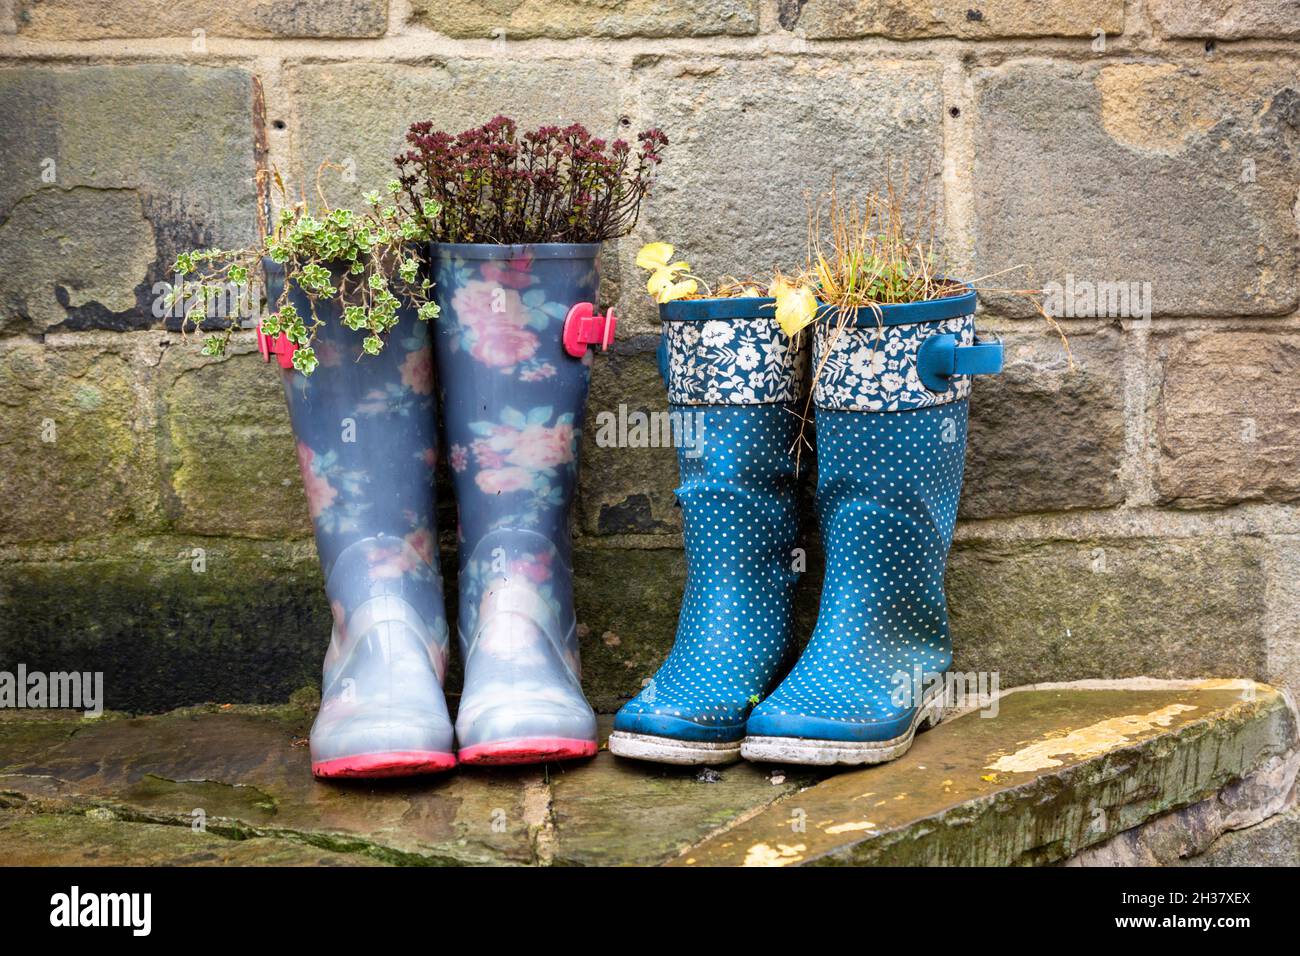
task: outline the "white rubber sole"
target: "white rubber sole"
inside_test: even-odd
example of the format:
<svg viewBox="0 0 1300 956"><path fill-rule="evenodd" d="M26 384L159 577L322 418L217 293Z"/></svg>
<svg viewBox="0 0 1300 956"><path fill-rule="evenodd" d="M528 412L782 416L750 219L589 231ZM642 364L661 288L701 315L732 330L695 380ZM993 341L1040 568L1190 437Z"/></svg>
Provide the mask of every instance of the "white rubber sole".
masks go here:
<svg viewBox="0 0 1300 956"><path fill-rule="evenodd" d="M905 733L887 741L855 742L789 737L763 736L748 736L741 744L741 754L746 760L803 765L827 766L840 765L868 765L887 762L898 758L910 749L916 733L937 725L941 720L944 712L942 694L932 696L919 707Z"/></svg>
<svg viewBox="0 0 1300 956"><path fill-rule="evenodd" d="M735 762L741 758L741 742L715 743L679 740L666 737L615 731L608 738L608 748L611 753L621 757L660 763L680 765L715 765Z"/></svg>

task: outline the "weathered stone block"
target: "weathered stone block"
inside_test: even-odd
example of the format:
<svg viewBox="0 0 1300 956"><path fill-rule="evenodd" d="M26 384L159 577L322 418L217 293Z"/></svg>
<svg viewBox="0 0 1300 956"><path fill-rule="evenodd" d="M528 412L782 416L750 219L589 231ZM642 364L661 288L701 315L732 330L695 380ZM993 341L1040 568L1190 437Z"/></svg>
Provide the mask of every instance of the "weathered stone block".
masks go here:
<svg viewBox="0 0 1300 956"><path fill-rule="evenodd" d="M1068 336L1075 367L1071 372L1062 341L1053 331L1024 329L1004 335L1005 363L1003 374L977 379L971 400L968 461L961 505L961 516L976 518L1080 508L1110 507L1124 501L1118 477L1125 451L1121 337L1113 331Z"/></svg>
<svg viewBox="0 0 1300 956"><path fill-rule="evenodd" d="M1237 62L1189 67L1161 63L1061 64L1033 61L982 70L977 75L978 112L974 165L977 273L986 274L1028 263L1035 283L1065 283L1067 279L1150 284L1150 304L1155 315L1228 315L1285 313L1297 307L1297 248L1293 206L1298 181L1294 157L1300 141L1300 94L1293 70L1282 64Z"/></svg>
<svg viewBox="0 0 1300 956"><path fill-rule="evenodd" d="M759 3L755 0L605 0L595 3L576 0L498 0L412 0L414 19L445 35L458 38L494 38L506 44L510 39L596 37L670 37L756 34L759 26Z"/></svg>
<svg viewBox="0 0 1300 956"><path fill-rule="evenodd" d="M1295 0L1204 0L1191 4L1183 0L1151 0L1147 8L1157 32L1166 37L1204 37L1221 39L1262 38L1300 38L1300 4Z"/></svg>
<svg viewBox="0 0 1300 956"><path fill-rule="evenodd" d="M580 640L584 690L594 708L610 713L636 694L664 660L673 643L685 574L684 553L679 549L623 549L579 547L575 550L574 592Z"/></svg>
<svg viewBox="0 0 1300 956"><path fill-rule="evenodd" d="M390 863L411 865L522 864L538 862L534 841L546 824L547 795L540 768L497 768L491 773L458 772L434 781L424 777L380 787L324 787L312 778L306 737L313 715L310 709L288 706L279 708L197 708L156 717L63 722L60 745L38 749L9 745L13 720L0 721L0 779L7 794L35 798L47 813L92 813L97 818L120 816L138 823L165 824L179 832L190 830L195 807L205 811L207 832L241 840L289 838L327 850Z"/></svg>
<svg viewBox="0 0 1300 956"><path fill-rule="evenodd" d="M811 39L846 38L879 35L902 39L934 37L984 38L988 37L1092 36L1097 29L1113 35L1123 31L1123 0L986 0L978 5L961 0L779 0L780 24Z"/></svg>
<svg viewBox="0 0 1300 956"><path fill-rule="evenodd" d="M247 342L220 361L202 357L189 340L168 350L158 370L162 472L167 483L165 507L175 530L205 535L242 534L271 538L306 537L312 533L278 366L266 365Z"/></svg>
<svg viewBox="0 0 1300 956"><path fill-rule="evenodd" d="M636 132L619 126L620 92L616 78L596 61L526 61L504 57L480 60L437 60L415 64L373 63L285 64L285 84L292 101L290 128L294 146L294 178L313 189L319 164L328 161L344 166L343 174L328 170L322 173L322 185L331 202L357 204L365 191L381 186L396 175L392 157L405 149L404 135L411 122L430 119L437 127L455 132L483 123L500 113L508 114L526 128L547 124L585 123L596 135L625 135Z"/></svg>
<svg viewBox="0 0 1300 956"><path fill-rule="evenodd" d="M693 866L886 865L992 866L1052 864L1171 810L1208 798L1295 750L1297 730L1294 707L1274 688L1245 681L1151 682L1144 686L1026 688L999 698L996 708L967 713L917 738L908 754L884 766L849 770L775 802L686 851L669 864Z"/></svg>
<svg viewBox="0 0 1300 956"><path fill-rule="evenodd" d="M155 450L152 436L140 418L137 394L142 378L140 353L128 342L79 345L72 342L39 344L24 340L10 340L0 346L0 404L5 422L0 435L0 491L5 503L0 510L0 542L52 541L102 533L148 515Z"/></svg>
<svg viewBox="0 0 1300 956"><path fill-rule="evenodd" d="M578 502L580 526L585 534L597 535L677 533L682 527L674 493L678 480L676 449L661 444L667 407L666 393L653 352L630 353L612 353L598 357L594 364L585 421Z"/></svg>
<svg viewBox="0 0 1300 956"><path fill-rule="evenodd" d="M96 189L82 186L68 189L42 189L18 202L8 220L0 226L0 276L0 326L24 327L24 320L39 331L57 326L82 310L97 312L105 318L129 315L137 309L139 288L133 280L148 273L158 258L157 244L138 191L127 189Z"/></svg>
<svg viewBox="0 0 1300 956"><path fill-rule="evenodd" d="M108 38L187 37L197 43L209 36L255 37L377 37L386 33L388 0L295 0L291 3L250 0L185 0L163 5L149 0L18 0L16 13L19 35L36 39L72 40Z"/></svg>
<svg viewBox="0 0 1300 956"><path fill-rule="evenodd" d="M1143 825L1121 833L1105 843L1090 848L1068 861L1070 866L1104 867L1182 865L1218 847L1232 846L1232 831L1248 829L1263 830L1262 824L1294 803L1297 770L1300 766L1300 750L1294 749L1265 761L1256 769L1197 803L1175 809ZM1277 849L1262 832L1247 841L1265 853ZM1247 693L1261 693L1261 688L1247 688Z"/></svg>
<svg viewBox="0 0 1300 956"><path fill-rule="evenodd" d="M320 667L332 624L312 543L257 542L197 537L157 539L106 539L49 554L31 554L0 564L0 665L26 664L31 671L102 671L108 708L135 711L155 711L198 701L274 702L284 700L298 688L319 683Z"/></svg>
<svg viewBox="0 0 1300 956"><path fill-rule="evenodd" d="M171 268L178 250L200 246L243 247L256 239L251 76L245 70L190 65L36 66L0 69L0 112L9 122L0 144L0 166L7 171L0 185L0 329L29 330L148 327L162 318L160 283L172 281Z"/></svg>
<svg viewBox="0 0 1300 956"><path fill-rule="evenodd" d="M939 66L926 63L852 62L822 58L743 60L726 59L684 60L645 58L637 74L648 121L665 130L670 140L656 193L647 203L645 237L671 242L697 273L710 282L721 276L767 276L776 265L790 272L806 262L806 200L829 189L833 177L845 197L884 187L889 171L886 157L897 158L893 174L901 185L904 160L911 183L936 190L941 169L942 107ZM623 310L638 320L637 331L657 330L654 305L644 293L643 282L625 282Z"/></svg>
<svg viewBox="0 0 1300 956"><path fill-rule="evenodd" d="M1300 867L1300 805L1252 827L1224 834L1204 853L1184 861L1182 865L1201 867L1238 867L1249 866Z"/></svg>
<svg viewBox="0 0 1300 956"><path fill-rule="evenodd" d="M1300 336L1278 332L1190 332L1153 337L1154 377L1158 383L1154 413L1159 454L1156 473L1157 490L1162 502L1188 507L1221 505L1245 500L1300 501Z"/></svg>
<svg viewBox="0 0 1300 956"><path fill-rule="evenodd" d="M1265 546L1260 540L1241 537L1206 539L1132 539L1004 545L981 541L960 541L952 553L947 581L956 670L999 672L1001 686L1047 681L1151 675L1162 677L1238 676L1262 678L1268 666L1264 623L1266 597Z"/></svg>
<svg viewBox="0 0 1300 956"><path fill-rule="evenodd" d="M1294 697L1300 698L1300 635L1295 626L1297 610L1300 606L1300 535L1280 535L1267 538L1270 550L1267 562L1268 576L1268 608L1265 624L1265 637L1268 655L1268 680L1272 684L1289 690Z"/></svg>

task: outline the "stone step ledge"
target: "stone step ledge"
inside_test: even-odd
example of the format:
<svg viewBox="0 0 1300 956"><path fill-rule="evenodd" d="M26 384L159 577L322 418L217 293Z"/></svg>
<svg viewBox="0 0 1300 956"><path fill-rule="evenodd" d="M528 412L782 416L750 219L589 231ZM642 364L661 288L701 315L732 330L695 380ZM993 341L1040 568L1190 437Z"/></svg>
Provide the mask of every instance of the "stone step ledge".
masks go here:
<svg viewBox="0 0 1300 956"><path fill-rule="evenodd" d="M110 713L94 721L68 712L0 710L0 857L32 864L188 865L210 863L453 865L955 865L1168 863L1206 851L1225 832L1289 834L1291 826L1261 826L1293 805L1299 749L1295 706L1283 691L1247 680L1164 681L1139 679L1030 686L1004 692L987 708L967 710L919 737L909 754L886 766L836 772L747 764L701 769L662 767L619 760L605 751L585 763L469 771L417 780L323 785L312 779L305 738L313 715L309 706L202 706L137 719Z"/></svg>

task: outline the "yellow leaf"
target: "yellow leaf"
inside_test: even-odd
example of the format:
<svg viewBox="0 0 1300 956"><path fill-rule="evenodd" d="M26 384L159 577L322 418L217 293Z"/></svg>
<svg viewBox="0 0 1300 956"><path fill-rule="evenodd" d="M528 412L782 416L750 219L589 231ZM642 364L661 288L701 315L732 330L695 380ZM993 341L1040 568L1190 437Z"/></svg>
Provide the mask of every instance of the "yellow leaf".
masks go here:
<svg viewBox="0 0 1300 956"><path fill-rule="evenodd" d="M817 308L817 301L809 289L801 287L791 287L781 282L781 288L775 291L776 303L776 320L786 335L792 337L815 319Z"/></svg>
<svg viewBox="0 0 1300 956"><path fill-rule="evenodd" d="M646 286L647 291L653 296L657 296L660 289L673 283L676 278L674 271L667 266L663 266L653 271L647 281Z"/></svg>
<svg viewBox="0 0 1300 956"><path fill-rule="evenodd" d="M675 299L697 294L698 286L696 280L692 279L687 279L674 285L672 291L672 297Z"/></svg>
<svg viewBox="0 0 1300 956"><path fill-rule="evenodd" d="M692 279L687 279L680 282L672 282L661 287L655 297L657 302L661 303L668 302L691 295L695 294L697 290L697 282Z"/></svg>
<svg viewBox="0 0 1300 956"><path fill-rule="evenodd" d="M668 265L674 250L672 244L661 242L653 242L644 245L638 253L635 263L638 267L649 270L655 270L663 268Z"/></svg>
<svg viewBox="0 0 1300 956"><path fill-rule="evenodd" d="M647 282L647 291L652 295L657 295L660 289L677 282L680 274L689 271L689 265L684 262L678 262L670 265L664 265L653 271Z"/></svg>

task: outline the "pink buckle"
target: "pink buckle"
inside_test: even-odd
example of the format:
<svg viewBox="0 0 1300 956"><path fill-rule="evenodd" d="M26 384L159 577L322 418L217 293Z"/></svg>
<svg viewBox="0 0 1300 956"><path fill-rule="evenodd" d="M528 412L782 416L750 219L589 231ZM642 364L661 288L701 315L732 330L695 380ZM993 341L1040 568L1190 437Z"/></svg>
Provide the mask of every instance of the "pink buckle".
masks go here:
<svg viewBox="0 0 1300 956"><path fill-rule="evenodd" d="M265 362L269 362L271 354L275 354L281 368L286 369L294 368L292 358L298 347L288 339L286 334L282 332L276 337L269 336L263 333L260 322L256 330L257 341L259 350Z"/></svg>
<svg viewBox="0 0 1300 956"><path fill-rule="evenodd" d="M568 354L576 358L584 356L589 345L598 345L606 352L615 335L617 320L612 307L603 315L596 313L594 305L589 302L579 302L572 307L566 317L563 328L563 343Z"/></svg>

